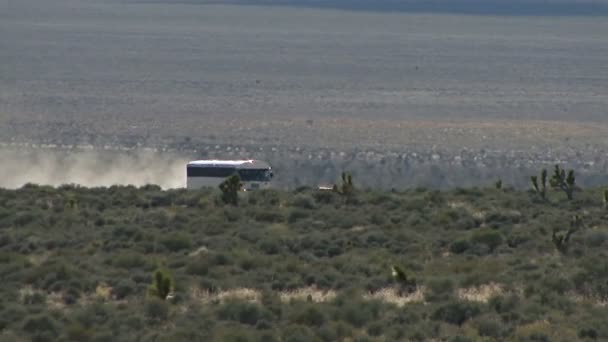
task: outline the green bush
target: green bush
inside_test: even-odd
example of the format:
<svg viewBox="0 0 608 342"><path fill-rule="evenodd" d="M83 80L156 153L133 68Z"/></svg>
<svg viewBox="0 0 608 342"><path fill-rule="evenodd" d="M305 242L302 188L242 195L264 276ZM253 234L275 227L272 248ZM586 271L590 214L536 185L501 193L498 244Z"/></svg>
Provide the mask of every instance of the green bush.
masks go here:
<svg viewBox="0 0 608 342"><path fill-rule="evenodd" d="M191 238L184 234L171 234L162 238L160 242L166 249L172 252L177 252L185 249L189 249L192 247Z"/></svg>
<svg viewBox="0 0 608 342"><path fill-rule="evenodd" d="M494 231L484 231L475 233L472 237L470 241L474 244L478 244L486 246L491 253L499 246L503 243L503 239L502 235L498 232Z"/></svg>
<svg viewBox="0 0 608 342"><path fill-rule="evenodd" d="M481 308L477 305L472 303L462 302L452 302L448 304L442 305L434 311L431 317L434 320L440 320L452 324L457 325L461 325L468 320L475 317L481 313Z"/></svg>
<svg viewBox="0 0 608 342"><path fill-rule="evenodd" d="M108 263L117 268L130 269L148 269L151 265L148 259L141 255L131 252L125 252L116 255L112 257L108 260Z"/></svg>
<svg viewBox="0 0 608 342"><path fill-rule="evenodd" d="M293 322L298 324L315 327L318 327L324 324L326 320L325 314L316 307L314 306L306 306L296 313L293 319Z"/></svg>
<svg viewBox="0 0 608 342"><path fill-rule="evenodd" d="M495 319L483 318L474 323L480 336L486 337L490 337L498 340L502 333L502 325L504 324Z"/></svg>
<svg viewBox="0 0 608 342"><path fill-rule="evenodd" d="M227 320L249 325L254 326L262 319L272 319L272 315L262 307L256 304L239 301L229 301L220 306L217 311L217 317L222 320Z"/></svg>
<svg viewBox="0 0 608 342"><path fill-rule="evenodd" d="M49 316L44 314L39 314L25 319L22 329L30 335L34 340L36 337L41 338L53 338L57 336L60 329L57 322Z"/></svg>
<svg viewBox="0 0 608 342"><path fill-rule="evenodd" d="M295 196L294 197L291 203L291 206L299 208L308 209L314 209L316 208L315 199L312 197L308 195L303 194L299 194Z"/></svg>
<svg viewBox="0 0 608 342"><path fill-rule="evenodd" d="M443 301L447 300L453 295L454 289L454 284L452 280L447 278L441 278L437 279L432 279L426 283L427 290L425 294L425 299L430 302Z"/></svg>
<svg viewBox="0 0 608 342"><path fill-rule="evenodd" d="M145 305L145 316L149 319L155 321L164 321L168 319L169 313L169 304L163 300L158 298L153 298L153 297L146 300Z"/></svg>
<svg viewBox="0 0 608 342"><path fill-rule="evenodd" d="M185 269L186 273L190 275L203 276L208 274L210 267L210 261L208 255L199 255L188 261Z"/></svg>
<svg viewBox="0 0 608 342"><path fill-rule="evenodd" d="M454 253L455 254L460 254L464 253L468 250L470 249L471 245L469 241L467 240L457 240L450 245L450 252Z"/></svg>

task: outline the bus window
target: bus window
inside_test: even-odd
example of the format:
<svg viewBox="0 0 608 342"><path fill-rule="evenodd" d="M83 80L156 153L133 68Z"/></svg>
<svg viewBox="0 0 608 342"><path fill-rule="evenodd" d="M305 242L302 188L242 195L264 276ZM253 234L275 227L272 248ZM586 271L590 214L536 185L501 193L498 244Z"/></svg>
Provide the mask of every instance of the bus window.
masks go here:
<svg viewBox="0 0 608 342"><path fill-rule="evenodd" d="M232 167L193 167L187 167L187 177L207 177L224 178L228 177L232 175L236 172L236 168Z"/></svg>

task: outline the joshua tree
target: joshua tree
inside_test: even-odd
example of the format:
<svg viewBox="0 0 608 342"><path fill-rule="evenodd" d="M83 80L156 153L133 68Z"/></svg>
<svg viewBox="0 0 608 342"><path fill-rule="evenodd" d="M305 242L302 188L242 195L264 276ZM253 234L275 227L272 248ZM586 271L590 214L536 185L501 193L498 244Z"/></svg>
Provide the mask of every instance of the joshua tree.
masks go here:
<svg viewBox="0 0 608 342"><path fill-rule="evenodd" d="M342 183L338 186L339 185L334 185L333 190L343 195L348 196L352 195L354 192L355 188L353 182L352 176L350 173L342 172L341 177Z"/></svg>
<svg viewBox="0 0 608 342"><path fill-rule="evenodd" d="M235 206L238 205L238 193L242 186L240 178L238 174L234 174L222 182L219 187L222 192L222 196L221 197L222 201L226 204L231 204Z"/></svg>
<svg viewBox="0 0 608 342"><path fill-rule="evenodd" d="M538 181L538 177L536 176L531 176L531 181L534 191L543 199L547 198L546 197L546 193L547 175L547 171L548 170L544 169L541 172L541 182L539 185Z"/></svg>
<svg viewBox="0 0 608 342"><path fill-rule="evenodd" d="M503 184L502 179L498 179L495 184L496 189L501 190L503 186Z"/></svg>
<svg viewBox="0 0 608 342"><path fill-rule="evenodd" d="M165 301L169 296L174 286L172 277L167 270L161 269L160 268L155 271L153 282L150 285L148 289L148 295L159 298Z"/></svg>
<svg viewBox="0 0 608 342"><path fill-rule="evenodd" d="M573 194L576 186L575 181L574 170L569 170L567 174L565 169L561 169L558 164L557 166L556 164L553 176L550 180L550 185L556 189L560 189L566 193L568 199L571 200L573 199Z"/></svg>
<svg viewBox="0 0 608 342"><path fill-rule="evenodd" d="M393 265L391 268L392 272L392 276L399 285L400 289L400 292L404 291L410 293L414 291L416 287L416 280L413 278L409 279L403 270L399 266Z"/></svg>
<svg viewBox="0 0 608 342"><path fill-rule="evenodd" d="M570 239L571 235L577 231L582 227L582 222L581 218L577 215L573 216L570 224L570 228L563 234L558 233L558 229L554 229L552 235L552 241L556 247L558 251L565 254L568 250L568 246Z"/></svg>

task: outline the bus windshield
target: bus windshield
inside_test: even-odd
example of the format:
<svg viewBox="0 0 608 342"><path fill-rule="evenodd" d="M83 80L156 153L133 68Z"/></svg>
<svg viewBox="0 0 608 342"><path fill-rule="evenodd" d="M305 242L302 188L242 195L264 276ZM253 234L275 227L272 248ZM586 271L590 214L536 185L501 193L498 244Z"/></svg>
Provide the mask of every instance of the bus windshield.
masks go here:
<svg viewBox="0 0 608 342"><path fill-rule="evenodd" d="M272 174L270 170L266 169L239 169L238 173L242 181L252 181L267 182L271 180Z"/></svg>

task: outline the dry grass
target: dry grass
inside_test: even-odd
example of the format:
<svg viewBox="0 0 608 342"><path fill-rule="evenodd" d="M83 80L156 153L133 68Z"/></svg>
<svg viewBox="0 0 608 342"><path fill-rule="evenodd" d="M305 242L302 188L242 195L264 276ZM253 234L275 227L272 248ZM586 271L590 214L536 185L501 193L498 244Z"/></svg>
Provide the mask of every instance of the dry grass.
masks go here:
<svg viewBox="0 0 608 342"><path fill-rule="evenodd" d="M460 289L457 291L457 295L460 299L469 301L486 303L489 299L497 295L500 295L504 293L504 289L502 285L494 283L490 283L475 287Z"/></svg>
<svg viewBox="0 0 608 342"><path fill-rule="evenodd" d="M103 299L103 300L108 301L112 298L112 287L107 284L103 282L99 284L98 284L95 290L95 294L94 295L95 297Z"/></svg>
<svg viewBox="0 0 608 342"><path fill-rule="evenodd" d="M222 303L228 300L241 300L249 302L258 303L261 301L262 294L259 290L247 288L239 288L228 290L216 292L212 292L208 290L204 290L196 288L191 288L191 294L192 298L202 301L204 303Z"/></svg>
<svg viewBox="0 0 608 342"><path fill-rule="evenodd" d="M452 209L462 209L466 211L475 218L481 220L485 220L486 215L487 217L488 212L483 210L480 210L471 205L471 204L460 201L450 201L452 202L448 202L448 206Z"/></svg>
<svg viewBox="0 0 608 342"><path fill-rule="evenodd" d="M588 303L595 306L602 307L607 307L608 305L608 300L596 297L590 296L586 296L578 293L572 292L567 295L569 299L576 303Z"/></svg>
<svg viewBox="0 0 608 342"><path fill-rule="evenodd" d="M291 290L279 292L281 293L279 295L282 302L289 302L293 300L308 300L317 303L326 302L334 300L336 296L336 292L333 290L324 291L312 286L308 287Z"/></svg>
<svg viewBox="0 0 608 342"><path fill-rule="evenodd" d="M207 247L206 246L202 246L200 247L194 251L190 253L189 254L190 257L194 257L199 255L202 254L207 254L209 251Z"/></svg>
<svg viewBox="0 0 608 342"><path fill-rule="evenodd" d="M190 290L191 297L204 303L221 303L231 300L241 300L256 303L261 301L262 294L260 290L248 288L239 288L215 292L195 288ZM420 303L424 302L424 297L425 287L418 287L414 292L408 293L400 293L398 289L394 287L387 287L377 291L367 293L362 298L366 300L379 300L386 303L394 304L400 307L410 303ZM281 301L287 303L294 301L310 301L316 303L330 302L336 298L338 293L334 290L321 290L314 286L295 289L278 292ZM502 284L491 283L476 287L466 288L457 290L458 297L463 300L484 303L494 296L506 293Z"/></svg>
<svg viewBox="0 0 608 342"><path fill-rule="evenodd" d="M28 300L26 299L36 294L41 294L45 293L43 291L38 289L34 289L33 287L28 285L23 287L19 289L19 300L22 304L23 303Z"/></svg>
<svg viewBox="0 0 608 342"><path fill-rule="evenodd" d="M31 264L35 266L39 266L46 261L52 256L52 252L47 251L40 254L28 254L27 259Z"/></svg>
<svg viewBox="0 0 608 342"><path fill-rule="evenodd" d="M424 302L424 288L420 287L413 292L408 294L400 294L396 288L392 287L388 287L382 289L375 292L371 292L363 296L365 300L379 300L388 303L394 304L401 307L409 303L419 303Z"/></svg>
<svg viewBox="0 0 608 342"><path fill-rule="evenodd" d="M49 309L62 310L66 308L66 305L64 300L64 296L62 293L56 292L51 292L46 295L46 303L49 308Z"/></svg>

